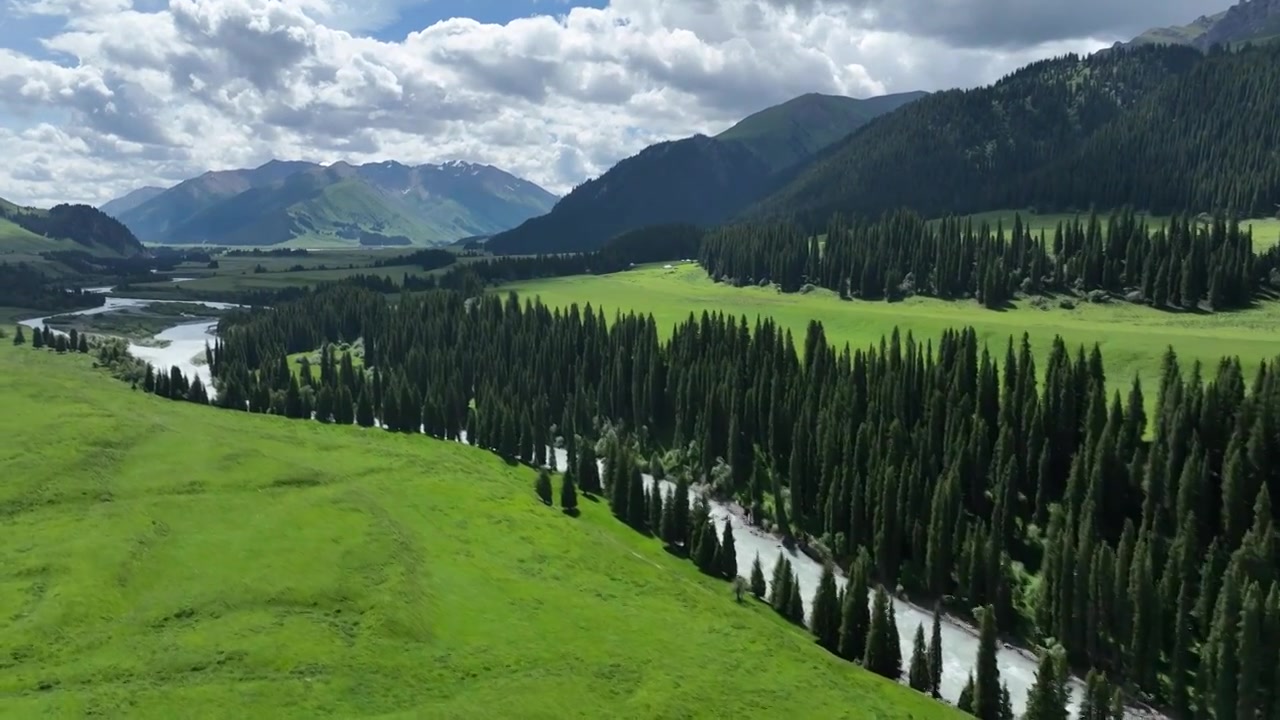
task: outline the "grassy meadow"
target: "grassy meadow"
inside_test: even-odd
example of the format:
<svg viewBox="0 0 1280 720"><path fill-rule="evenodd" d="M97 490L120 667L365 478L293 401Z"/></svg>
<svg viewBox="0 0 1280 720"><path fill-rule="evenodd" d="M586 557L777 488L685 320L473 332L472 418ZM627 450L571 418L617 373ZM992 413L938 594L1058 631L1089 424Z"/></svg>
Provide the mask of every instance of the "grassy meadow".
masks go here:
<svg viewBox="0 0 1280 720"><path fill-rule="evenodd" d="M281 718L351 717L416 718L782 717L959 718L959 713L832 657L760 603L735 604L728 583L709 579L613 519L604 505L585 501L583 515L573 519L535 501L532 472L480 451L424 438L245 414L159 399L111 379L86 356L58 355L0 342L0 478L0 717Z"/></svg>
<svg viewBox="0 0 1280 720"><path fill-rule="evenodd" d="M911 331L917 339L937 341L945 329L972 326L1001 362L1010 336L1018 343L1025 330L1037 352L1046 353L1055 335L1061 335L1069 347L1101 345L1110 387L1125 393L1135 374L1141 375L1148 405L1154 401L1161 360L1166 348L1173 345L1186 371L1197 358L1212 372L1222 356L1240 356L1250 376L1260 360L1280 356L1280 303L1269 303L1244 311L1217 314L1165 312L1121 302L1097 305L1079 302L1072 311L1053 305L1043 311L1019 300L1013 310L991 311L972 301L947 301L918 297L895 303L842 301L831 291L817 290L807 294L782 294L771 288L748 287L738 288L712 282L698 265L684 262L668 270L657 264L611 275L566 277L515 283L498 288L498 292L513 290L525 297L541 297L545 304L561 307L590 304L609 313L634 311L653 314L662 333L668 334L676 323L705 310L747 317L750 322L766 316L792 331L798 349L802 349L808 322L815 319L823 323L829 342L860 348L876 344L896 326L904 333Z"/></svg>

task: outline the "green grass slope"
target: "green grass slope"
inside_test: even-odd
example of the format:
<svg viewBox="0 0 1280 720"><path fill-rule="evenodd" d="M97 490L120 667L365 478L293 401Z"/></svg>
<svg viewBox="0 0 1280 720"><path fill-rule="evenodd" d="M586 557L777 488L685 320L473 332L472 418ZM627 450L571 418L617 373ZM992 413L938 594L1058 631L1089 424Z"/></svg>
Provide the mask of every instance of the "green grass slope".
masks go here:
<svg viewBox="0 0 1280 720"><path fill-rule="evenodd" d="M361 717L420 718L780 717L959 718L957 712L830 656L760 603L735 604L727 584L709 579L613 520L605 506L588 502L576 520L536 502L530 472L463 446L414 437L250 415L157 399L110 379L84 356L62 356L0 344L0 436L0 649L0 717L273 718Z"/></svg>
<svg viewBox="0 0 1280 720"><path fill-rule="evenodd" d="M1096 305L1081 302L1074 310L1033 308L1025 301L1018 301L1016 309L1000 312L985 309L975 302L954 302L918 297L897 303L842 301L833 293L821 289L807 294L781 294L770 288L737 288L712 282L698 265L682 264L669 270L654 265L612 275L568 277L530 281L504 286L499 291L513 290L530 298L540 296L547 305L564 307L574 303L605 309L610 317L614 311L652 313L664 335L692 312L715 311L748 318L769 317L791 331L800 347L811 319L822 321L828 340L839 346L846 342L856 349L878 344L896 326L920 340L936 342L945 329L972 326L1001 362L1009 337L1019 342L1024 331L1029 333L1033 348L1044 357L1055 335L1061 335L1070 347L1099 343L1103 352L1110 389L1126 393L1135 373L1142 377L1148 403L1154 403L1163 352L1172 344L1186 371L1195 359L1214 369L1222 356L1239 355L1249 378L1260 361L1280 355L1280 336L1273 331L1280 321L1280 304L1270 303L1246 311L1214 314L1169 313L1124 303Z"/></svg>

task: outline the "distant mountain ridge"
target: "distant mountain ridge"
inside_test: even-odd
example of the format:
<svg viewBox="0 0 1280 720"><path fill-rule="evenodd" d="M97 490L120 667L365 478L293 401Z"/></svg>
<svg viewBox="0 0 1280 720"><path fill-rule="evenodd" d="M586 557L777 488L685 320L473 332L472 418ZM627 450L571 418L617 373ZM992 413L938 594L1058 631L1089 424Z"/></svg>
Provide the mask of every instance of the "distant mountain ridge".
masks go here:
<svg viewBox="0 0 1280 720"><path fill-rule="evenodd" d="M814 154L876 118L926 95L918 92L863 99L810 93L753 114L714 138L702 134L652 145L623 160L597 178L586 181L560 200L549 213L530 219L514 229L499 233L488 240L485 248L500 253L560 252L593 250L622 233L652 225L682 224L711 225L728 219L795 174Z"/></svg>
<svg viewBox="0 0 1280 720"><path fill-rule="evenodd" d="M985 87L936 93L879 118L819 154L788 183L748 209L739 219L789 219L820 229L836 214L866 218L905 208L928 217L1022 207L1043 212L1079 212L1128 206L1158 215L1229 209L1247 218L1274 214L1280 197L1280 123L1262 109L1280 107L1280 42L1208 53L1183 44L1148 44L1082 56L1072 54L1032 63Z"/></svg>
<svg viewBox="0 0 1280 720"><path fill-rule="evenodd" d="M1244 0L1226 10L1212 15L1203 16L1186 25L1151 29L1128 43L1116 43L1120 47L1149 44L1175 44L1190 45L1204 52L1215 45L1232 45L1248 42L1265 42L1280 37L1280 0Z"/></svg>
<svg viewBox="0 0 1280 720"><path fill-rule="evenodd" d="M390 161L356 166L341 161L328 166L307 162L274 160L256 168L207 172L129 206L136 192L110 203L123 208L118 217L145 242L172 244L273 245L285 243L332 245L442 245L464 237L491 234L514 226L551 208L557 197L536 185L492 166L453 161L439 165L409 166Z"/></svg>
<svg viewBox="0 0 1280 720"><path fill-rule="evenodd" d="M86 205L61 204L47 210L21 206L0 198L0 262L4 261L4 254L15 253L31 255L59 251L78 251L100 256L125 258L143 253L145 249L135 236L121 223L97 209Z"/></svg>
<svg viewBox="0 0 1280 720"><path fill-rule="evenodd" d="M151 186L143 186L123 196L110 201L97 208L109 216L116 217L134 208L164 192L166 188Z"/></svg>

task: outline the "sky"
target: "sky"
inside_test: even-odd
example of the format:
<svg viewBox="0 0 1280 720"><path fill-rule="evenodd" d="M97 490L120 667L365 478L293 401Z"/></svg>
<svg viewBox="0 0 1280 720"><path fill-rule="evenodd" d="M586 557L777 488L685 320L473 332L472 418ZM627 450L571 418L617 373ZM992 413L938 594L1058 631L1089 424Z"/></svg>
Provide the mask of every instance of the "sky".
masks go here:
<svg viewBox="0 0 1280 720"><path fill-rule="evenodd" d="M209 170L255 167L271 159L364 163L391 160L412 164L458 160L494 165L562 194L651 143L699 133L715 134L757 110L811 91L865 98L890 92L981 86L1037 58L1097 50L1151 27L1185 23L1225 7L1227 0L425 0L0 0L0 197L37 207L77 201L97 205L147 184L166 187Z"/></svg>

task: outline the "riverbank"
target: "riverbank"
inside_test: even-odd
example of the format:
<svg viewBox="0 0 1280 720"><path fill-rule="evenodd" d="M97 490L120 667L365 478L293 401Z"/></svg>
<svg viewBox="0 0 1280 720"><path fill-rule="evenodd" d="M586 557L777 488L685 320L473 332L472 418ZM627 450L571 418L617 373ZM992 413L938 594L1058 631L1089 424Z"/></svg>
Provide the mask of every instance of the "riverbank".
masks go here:
<svg viewBox="0 0 1280 720"><path fill-rule="evenodd" d="M215 322L226 310L188 302L154 302L146 304L120 306L104 312L89 314L73 312L51 316L44 319L44 324L55 330L69 332L74 329L77 333L120 337L140 346L164 348L169 342L158 337L178 323Z"/></svg>
<svg viewBox="0 0 1280 720"><path fill-rule="evenodd" d="M216 343L216 317L239 305L213 301L172 301L108 296L104 305L79 311L19 320L20 324L36 330L48 325L55 332L64 332L55 322L85 323L86 330L76 331L108 336L123 337L129 342L129 353L165 372L176 366L188 379L200 378L211 398L216 396L210 369L205 359L205 348ZM133 337L122 336L114 332L92 329L92 324L97 322L97 316L107 316L106 325L119 324L122 318L147 317L148 330L161 329L149 335L138 333ZM104 294L114 291L111 287L87 289Z"/></svg>

